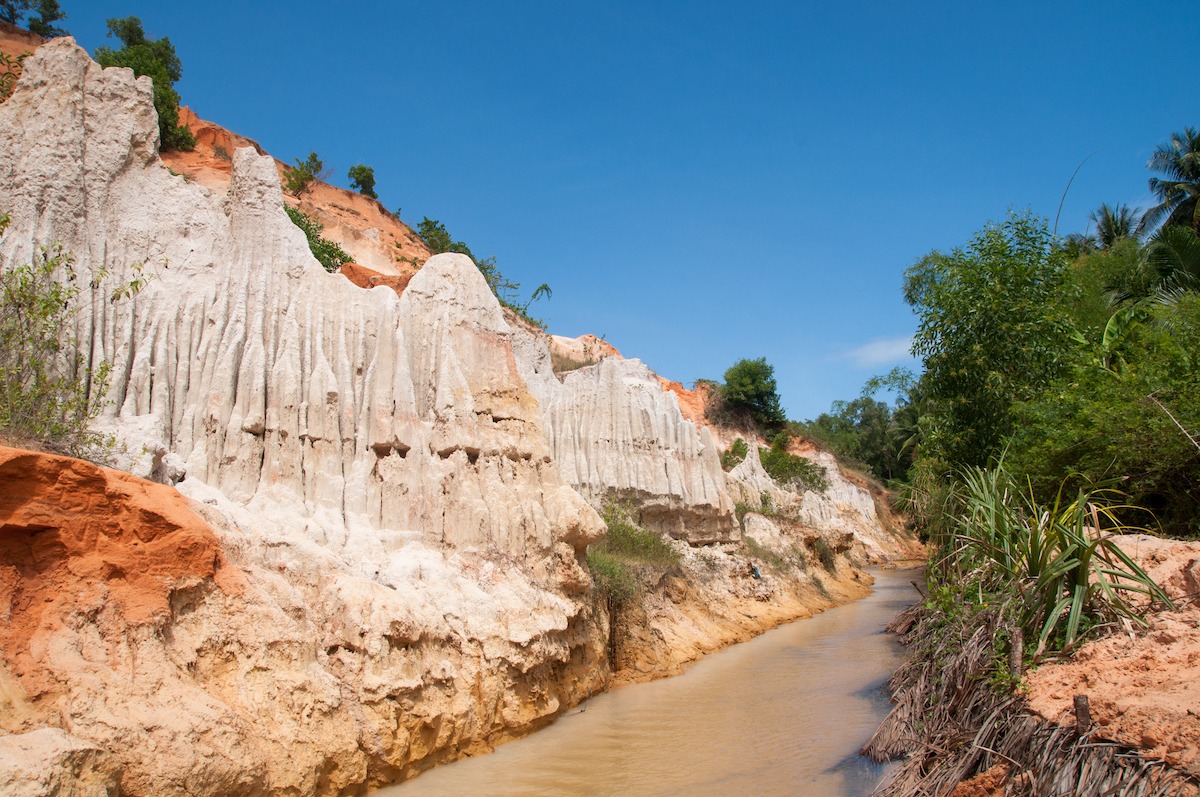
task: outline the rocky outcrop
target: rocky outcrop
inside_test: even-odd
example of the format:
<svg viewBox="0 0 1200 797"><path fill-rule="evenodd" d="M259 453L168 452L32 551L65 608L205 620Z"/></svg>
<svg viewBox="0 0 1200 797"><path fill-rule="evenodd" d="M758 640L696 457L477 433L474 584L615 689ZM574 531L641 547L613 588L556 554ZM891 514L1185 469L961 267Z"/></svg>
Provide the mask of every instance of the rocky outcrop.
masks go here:
<svg viewBox="0 0 1200 797"><path fill-rule="evenodd" d="M560 378L554 375L550 349L544 335L521 329L515 347L519 369L538 400L552 456L566 479L597 508L608 501L630 501L645 526L695 545L735 539L733 504L725 488L718 452L709 432L683 419L674 395L663 391L655 374L639 360L606 355L591 365L569 371Z"/></svg>

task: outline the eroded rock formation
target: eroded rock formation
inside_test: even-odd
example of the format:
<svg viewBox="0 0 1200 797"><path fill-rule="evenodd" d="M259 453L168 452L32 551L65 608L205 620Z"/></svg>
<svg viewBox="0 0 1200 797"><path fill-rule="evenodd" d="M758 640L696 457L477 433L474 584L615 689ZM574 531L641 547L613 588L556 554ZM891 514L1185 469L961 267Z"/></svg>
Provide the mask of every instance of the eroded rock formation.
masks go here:
<svg viewBox="0 0 1200 797"><path fill-rule="evenodd" d="M173 175L159 158L150 82L124 69L102 69L67 38L44 45L29 62L16 94L0 107L0 210L12 213L3 262L21 263L52 241L72 252L87 293L74 330L90 365L113 365L103 425L126 442L123 467L177 485L178 491L72 461L0 449L0 634L0 774L49 794L60 782L112 784L134 794L338 794L395 779L534 728L606 684L603 617L595 615L583 556L604 529L596 510L609 500L631 501L645 524L672 536L694 583L657 583L645 607L652 651L636 665L649 675L670 671L703 652L862 591L863 578L845 559L818 577L761 574L739 554L743 529L733 509L738 480L722 472L712 432L682 417L677 400L641 362L609 356L558 378L545 339L506 318L473 262L459 254L432 257L399 294L387 286L364 289L321 269L284 212L276 162L250 147L232 152L227 192ZM821 501L780 495L780 501L843 536L848 512L871 520L863 498L850 491ZM807 530L763 516L749 519L761 546L776 545L802 569L814 566ZM140 276L149 281L134 297L112 300L113 290Z"/></svg>

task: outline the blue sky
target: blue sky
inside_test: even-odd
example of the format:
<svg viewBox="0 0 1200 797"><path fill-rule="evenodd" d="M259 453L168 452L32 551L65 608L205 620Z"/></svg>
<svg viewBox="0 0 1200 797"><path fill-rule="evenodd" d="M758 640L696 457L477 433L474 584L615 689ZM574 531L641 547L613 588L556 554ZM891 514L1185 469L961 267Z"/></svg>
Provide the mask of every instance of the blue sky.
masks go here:
<svg viewBox="0 0 1200 797"><path fill-rule="evenodd" d="M1064 204L1059 232L1080 231L1099 202L1147 203L1145 160L1171 131L1200 123L1192 54L1200 37L1200 17L1193 2L964 3L466 2L122 2L63 0L67 27L89 51L104 43L104 18L137 14L151 37L169 36L184 63L179 92L199 115L250 137L287 162L316 150L342 186L350 165L373 165L381 200L413 226L425 215L440 220L479 256L494 255L503 273L529 290L546 281L554 296L530 309L560 335L595 333L676 381L717 378L738 358L765 356L774 366L785 408L793 419L813 418L838 398L853 398L867 377L913 361L903 352L917 321L900 296L903 269L926 253L962 244L978 228L1014 207L1053 217L1071 173L1089 155Z"/></svg>

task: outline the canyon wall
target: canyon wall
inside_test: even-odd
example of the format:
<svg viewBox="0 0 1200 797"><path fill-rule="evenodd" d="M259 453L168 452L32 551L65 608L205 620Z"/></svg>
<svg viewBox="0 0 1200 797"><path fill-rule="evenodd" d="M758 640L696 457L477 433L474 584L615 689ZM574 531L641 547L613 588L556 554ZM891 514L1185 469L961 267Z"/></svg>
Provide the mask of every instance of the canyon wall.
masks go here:
<svg viewBox="0 0 1200 797"><path fill-rule="evenodd" d="M460 254L431 257L403 289L365 288L323 271L284 212L276 162L248 147L233 153L227 191L175 176L160 160L150 81L124 69L102 69L68 38L42 45L0 115L0 209L13 217L0 249L8 268L55 241L72 253L83 295L73 331L89 364L113 366L100 426L122 441L121 468L173 487L70 460L0 448L0 634L0 793L51 793L62 784L154 795L354 793L533 729L607 684L606 623L584 564L587 548L605 533L598 511L609 501L629 502L645 525L669 535L683 558L682 574L652 585L646 604L647 654L631 660L646 676L668 672L709 649L862 592L866 580L846 557L858 543L878 560L895 550L861 542L878 526L870 496L847 482L824 496L779 495L788 518L734 512L738 492L760 496L763 473L723 473L713 433L682 417L677 399L642 362L614 357L556 376L545 337L507 319L474 263ZM763 574L742 555L745 533L800 569ZM843 558L817 575L815 544L827 537ZM138 278L147 282L135 296L113 298L113 291Z"/></svg>

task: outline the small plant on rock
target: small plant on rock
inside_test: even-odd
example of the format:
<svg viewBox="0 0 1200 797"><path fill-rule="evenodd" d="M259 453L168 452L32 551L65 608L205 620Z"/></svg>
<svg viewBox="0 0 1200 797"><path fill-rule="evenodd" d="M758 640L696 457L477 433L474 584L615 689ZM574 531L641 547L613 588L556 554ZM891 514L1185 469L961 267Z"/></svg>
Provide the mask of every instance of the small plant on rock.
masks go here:
<svg viewBox="0 0 1200 797"><path fill-rule="evenodd" d="M305 214L297 208L285 204L285 210L292 222L303 231L308 241L311 252L328 272L336 272L343 265L352 261L351 256L347 253L336 243L322 236L323 226L319 221Z"/></svg>

